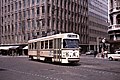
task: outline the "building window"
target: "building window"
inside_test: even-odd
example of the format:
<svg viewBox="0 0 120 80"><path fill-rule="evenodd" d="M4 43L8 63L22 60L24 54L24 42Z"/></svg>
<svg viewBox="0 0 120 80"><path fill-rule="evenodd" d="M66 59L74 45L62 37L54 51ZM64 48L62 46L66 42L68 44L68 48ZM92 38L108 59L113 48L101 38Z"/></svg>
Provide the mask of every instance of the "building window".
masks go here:
<svg viewBox="0 0 120 80"><path fill-rule="evenodd" d="M12 28L11 26L12 30L13 33L14 30L14 26L15 25L11 24Z"/></svg>
<svg viewBox="0 0 120 80"><path fill-rule="evenodd" d="M41 0L37 0L37 3L41 2L39 1Z"/></svg>
<svg viewBox="0 0 120 80"><path fill-rule="evenodd" d="M28 40L30 40L30 33L28 33Z"/></svg>
<svg viewBox="0 0 120 80"><path fill-rule="evenodd" d="M32 16L34 17L35 16L34 7L32 10Z"/></svg>
<svg viewBox="0 0 120 80"><path fill-rule="evenodd" d="M36 21L32 20L32 27L35 27L35 22Z"/></svg>
<svg viewBox="0 0 120 80"><path fill-rule="evenodd" d="M25 1L27 0L23 0L23 6L25 7L26 6L26 2Z"/></svg>
<svg viewBox="0 0 120 80"><path fill-rule="evenodd" d="M30 6L30 1L32 0L28 0L28 6Z"/></svg>
<svg viewBox="0 0 120 80"><path fill-rule="evenodd" d="M28 19L28 28L30 28L30 21Z"/></svg>
<svg viewBox="0 0 120 80"><path fill-rule="evenodd" d="M7 10L7 6L5 6L5 14Z"/></svg>
<svg viewBox="0 0 120 80"><path fill-rule="evenodd" d="M5 0L5 3L7 3L7 0Z"/></svg>
<svg viewBox="0 0 120 80"><path fill-rule="evenodd" d="M34 0L32 0L32 4L34 4Z"/></svg>
<svg viewBox="0 0 120 80"><path fill-rule="evenodd" d="M39 7L37 7L37 15L39 15L40 14Z"/></svg>
<svg viewBox="0 0 120 80"><path fill-rule="evenodd" d="M28 18L30 18L30 10L28 10Z"/></svg>
<svg viewBox="0 0 120 80"><path fill-rule="evenodd" d="M3 7L2 6L2 11L1 9L2 12L2 16L4 11Z"/></svg>
<svg viewBox="0 0 120 80"><path fill-rule="evenodd" d="M42 26L46 25L45 24L45 19L43 19L42 22Z"/></svg>
<svg viewBox="0 0 120 80"><path fill-rule="evenodd" d="M26 18L26 13L27 12L23 11L24 18Z"/></svg>
<svg viewBox="0 0 120 80"><path fill-rule="evenodd" d="M8 12L10 12L10 5L8 5Z"/></svg>
<svg viewBox="0 0 120 80"><path fill-rule="evenodd" d="M19 1L19 9L21 9L21 1Z"/></svg>
<svg viewBox="0 0 120 80"><path fill-rule="evenodd" d="M12 3L11 6L13 12L14 7Z"/></svg>
<svg viewBox="0 0 120 80"><path fill-rule="evenodd" d="M50 11L50 6L48 4L48 11L47 11L49 15Z"/></svg>
<svg viewBox="0 0 120 80"><path fill-rule="evenodd" d="M45 1L46 0L42 0L43 4Z"/></svg>
<svg viewBox="0 0 120 80"><path fill-rule="evenodd" d="M17 20L17 13L15 13L15 20Z"/></svg>
<svg viewBox="0 0 120 80"><path fill-rule="evenodd" d="M19 13L19 20L23 19L22 18L22 15L20 11Z"/></svg>
<svg viewBox="0 0 120 80"><path fill-rule="evenodd" d="M117 20L117 24L120 24L120 14L118 14L116 18Z"/></svg>
<svg viewBox="0 0 120 80"><path fill-rule="evenodd" d="M21 30L22 26L20 22L19 25L19 30Z"/></svg>
<svg viewBox="0 0 120 80"><path fill-rule="evenodd" d="M37 35L40 35L39 31L38 33L37 31Z"/></svg>
<svg viewBox="0 0 120 80"><path fill-rule="evenodd" d="M42 6L42 13L45 13L45 8L46 7Z"/></svg>
<svg viewBox="0 0 120 80"><path fill-rule="evenodd" d="M47 23L49 23L46 25L50 26L50 20L49 18Z"/></svg>
<svg viewBox="0 0 120 80"><path fill-rule="evenodd" d="M15 23L15 30L17 33L17 23Z"/></svg>
<svg viewBox="0 0 120 80"><path fill-rule="evenodd" d="M17 11L17 2L15 2L15 8Z"/></svg>
<svg viewBox="0 0 120 80"><path fill-rule="evenodd" d="M37 22L37 27L40 27L40 23L38 19Z"/></svg>

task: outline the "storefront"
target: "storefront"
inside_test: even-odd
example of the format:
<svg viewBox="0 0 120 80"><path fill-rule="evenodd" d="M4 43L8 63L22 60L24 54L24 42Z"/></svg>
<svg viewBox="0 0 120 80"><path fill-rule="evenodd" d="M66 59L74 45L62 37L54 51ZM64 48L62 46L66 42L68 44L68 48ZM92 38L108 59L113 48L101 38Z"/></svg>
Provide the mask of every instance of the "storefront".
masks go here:
<svg viewBox="0 0 120 80"><path fill-rule="evenodd" d="M23 55L28 55L28 46L25 46L23 49Z"/></svg>
<svg viewBox="0 0 120 80"><path fill-rule="evenodd" d="M25 47L28 45L1 45L0 48L0 53L1 55L5 55L16 56L23 55L23 48ZM28 52L26 50L26 48L25 49L25 52ZM26 54L27 54L27 53L26 53Z"/></svg>

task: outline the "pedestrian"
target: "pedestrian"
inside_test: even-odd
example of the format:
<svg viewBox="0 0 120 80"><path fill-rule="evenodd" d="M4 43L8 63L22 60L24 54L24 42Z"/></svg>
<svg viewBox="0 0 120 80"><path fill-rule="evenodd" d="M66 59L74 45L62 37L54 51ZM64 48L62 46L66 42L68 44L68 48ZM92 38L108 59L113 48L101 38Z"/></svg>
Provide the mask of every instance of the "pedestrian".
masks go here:
<svg viewBox="0 0 120 80"><path fill-rule="evenodd" d="M104 53L103 54L102 52L101 57L104 58Z"/></svg>
<svg viewBox="0 0 120 80"><path fill-rule="evenodd" d="M98 53L97 51L94 51L94 56L95 58Z"/></svg>
<svg viewBox="0 0 120 80"><path fill-rule="evenodd" d="M104 51L104 58L107 58L108 51Z"/></svg>

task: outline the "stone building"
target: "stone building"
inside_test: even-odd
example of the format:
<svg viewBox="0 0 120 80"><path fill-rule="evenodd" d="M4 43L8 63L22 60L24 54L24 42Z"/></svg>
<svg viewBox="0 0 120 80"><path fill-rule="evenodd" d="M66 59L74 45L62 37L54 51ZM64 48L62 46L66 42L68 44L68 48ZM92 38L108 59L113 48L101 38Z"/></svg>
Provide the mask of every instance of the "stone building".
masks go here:
<svg viewBox="0 0 120 80"><path fill-rule="evenodd" d="M88 7L89 22L89 50L95 50L99 51L101 50L100 47L102 46L101 43L100 43L103 38L109 39L108 32L107 34L108 26L108 4L107 0L89 0Z"/></svg>
<svg viewBox="0 0 120 80"><path fill-rule="evenodd" d="M116 49L120 49L120 0L108 0L109 6L109 16L110 26L108 28L108 33L110 36L110 37L111 51L115 51Z"/></svg>
<svg viewBox="0 0 120 80"><path fill-rule="evenodd" d="M1 24L0 25L0 39L1 37ZM1 43L1 38L0 40L0 45ZM0 13L1 13L1 9L0 8ZM2 20L0 18L0 21L1 23L1 21ZM0 1L0 5L1 7L1 3ZM1 15L0 16L0 17L1 18Z"/></svg>
<svg viewBox="0 0 120 80"><path fill-rule="evenodd" d="M28 40L44 36L54 34L52 33L56 33L63 32L61 33L71 32L76 33L80 35L80 45L86 48L85 46L89 44L88 35L88 0L0 0L1 4L0 8L1 10L1 15L0 13L1 19L1 32L0 39L1 37L1 45L24 45L22 46L27 45L27 42Z"/></svg>

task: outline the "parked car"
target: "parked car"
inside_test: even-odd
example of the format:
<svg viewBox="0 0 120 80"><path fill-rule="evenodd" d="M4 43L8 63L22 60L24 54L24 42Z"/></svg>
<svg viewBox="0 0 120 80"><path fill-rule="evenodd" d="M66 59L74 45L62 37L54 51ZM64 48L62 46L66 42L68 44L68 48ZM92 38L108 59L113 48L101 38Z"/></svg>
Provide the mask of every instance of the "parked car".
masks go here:
<svg viewBox="0 0 120 80"><path fill-rule="evenodd" d="M108 53L107 56L108 54L108 59L112 61L113 60L120 60L120 51L116 51L115 53Z"/></svg>
<svg viewBox="0 0 120 80"><path fill-rule="evenodd" d="M87 55L93 55L95 51L94 50L90 50L85 53Z"/></svg>

